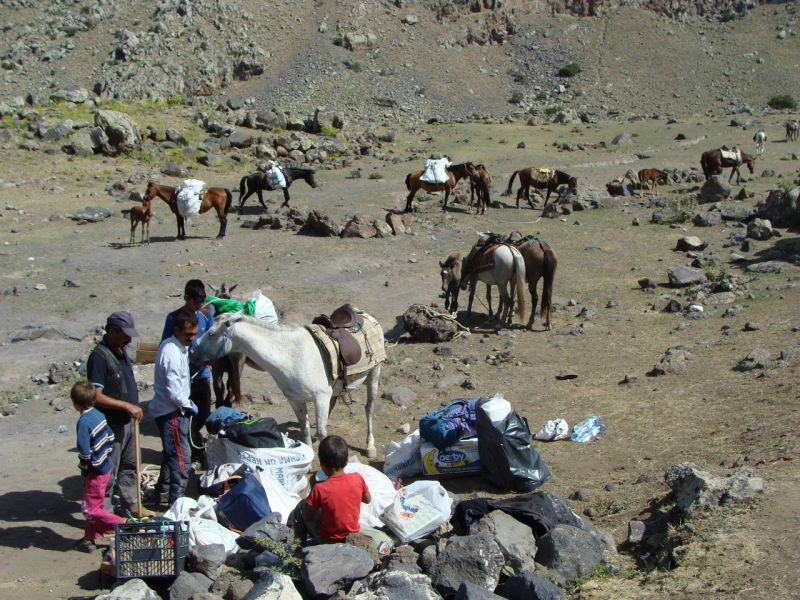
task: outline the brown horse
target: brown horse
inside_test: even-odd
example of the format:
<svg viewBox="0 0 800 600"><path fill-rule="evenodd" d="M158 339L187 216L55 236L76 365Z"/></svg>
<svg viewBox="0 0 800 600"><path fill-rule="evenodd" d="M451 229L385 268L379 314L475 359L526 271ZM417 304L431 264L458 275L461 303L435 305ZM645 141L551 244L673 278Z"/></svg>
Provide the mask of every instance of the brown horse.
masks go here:
<svg viewBox="0 0 800 600"><path fill-rule="evenodd" d="M228 188L210 187L203 190L199 214L206 212L213 207L216 211L220 223L220 227L217 239L224 237L227 223L227 214L230 208L232 200L232 193ZM177 239L182 240L186 239L185 224L185 216L179 213L175 187L157 184L149 180L144 199L151 200L156 197L162 198L167 204L176 217L178 230Z"/></svg>
<svg viewBox="0 0 800 600"><path fill-rule="evenodd" d="M568 185L570 192L574 194L577 193L577 178L559 170L545 169L538 169L535 167L529 167L513 172L508 184L506 195L512 194L512 187L515 177L519 174L520 186L516 198L516 207L519 208L520 200L523 195L530 205L533 206L530 197L530 187L547 190L543 211L546 207L551 193L557 190L560 185Z"/></svg>
<svg viewBox="0 0 800 600"><path fill-rule="evenodd" d="M739 166L746 164L751 174L754 172L754 167L755 157L739 150L740 160L724 157L722 154L722 149L714 149L702 153L700 163L706 180L710 179L712 175L718 175L722 173L724 168L731 168L731 172L729 178L730 183L735 172L737 176L737 185L741 180Z"/></svg>
<svg viewBox="0 0 800 600"><path fill-rule="evenodd" d="M550 330L550 319L552 308L552 288L558 260L555 253L547 243L536 239L529 241L522 241L515 244L524 258L527 282L532 302L530 316L526 327L531 330L534 322L536 308L539 298L537 292L538 279L543 278L543 284L540 311L540 318L545 320L545 329Z"/></svg>
<svg viewBox="0 0 800 600"><path fill-rule="evenodd" d="M788 121L784 123L785 131L785 141L792 141L798 139L798 136L800 136L800 121Z"/></svg>
<svg viewBox="0 0 800 600"><path fill-rule="evenodd" d="M648 183L652 181L652 191L654 195L658 193L657 192L659 182L666 185L668 181L668 173L659 169L651 168L647 168L639 171L638 176L639 181L642 192L648 187Z"/></svg>
<svg viewBox="0 0 800 600"><path fill-rule="evenodd" d="M491 176L484 164L475 165L475 171L470 177L470 210L475 200L477 194L476 214L484 214L486 208L490 203L490 191L492 180Z"/></svg>
<svg viewBox="0 0 800 600"><path fill-rule="evenodd" d="M474 165L470 161L465 163L453 164L447 167L448 179L445 183L432 183L424 181L420 179L424 172L422 170L414 172L408 174L405 180L406 187L409 191L406 206L404 212L411 212L412 208L412 203L414 196L419 189L430 192L444 191L445 194L443 206L443 210L447 211L447 203L451 192L460 179L466 179L471 176L475 169Z"/></svg>
<svg viewBox="0 0 800 600"><path fill-rule="evenodd" d="M139 223L142 223L141 236L141 244L144 244L146 231L147 244L150 245L149 228L152 215L152 198L145 198L140 205L134 206L130 212L130 221L131 225L130 234L130 246L134 245L135 241L135 231Z"/></svg>

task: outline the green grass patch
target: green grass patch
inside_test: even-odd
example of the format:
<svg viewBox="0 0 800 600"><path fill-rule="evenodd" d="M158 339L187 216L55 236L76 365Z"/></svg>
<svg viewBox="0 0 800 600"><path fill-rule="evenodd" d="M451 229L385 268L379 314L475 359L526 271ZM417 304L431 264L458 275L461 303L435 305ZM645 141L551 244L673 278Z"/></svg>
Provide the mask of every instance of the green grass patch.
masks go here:
<svg viewBox="0 0 800 600"><path fill-rule="evenodd" d="M690 195L683 195L669 198L665 212L666 223L684 223L689 221L695 214L697 207L697 203L694 197Z"/></svg>
<svg viewBox="0 0 800 600"><path fill-rule="evenodd" d="M344 61L345 67L349 70L356 72L361 72L362 68L361 64L357 61L350 59Z"/></svg>
<svg viewBox="0 0 800 600"><path fill-rule="evenodd" d="M559 110L559 107L555 105L548 105L544 110L545 115L551 116L556 114Z"/></svg>
<svg viewBox="0 0 800 600"><path fill-rule="evenodd" d="M397 102L393 99L389 97L373 97L373 100L377 106L388 107L392 108L397 107Z"/></svg>
<svg viewBox="0 0 800 600"><path fill-rule="evenodd" d="M369 174L368 179L373 180L378 180L383 179L384 175L379 172L376 171Z"/></svg>
<svg viewBox="0 0 800 600"><path fill-rule="evenodd" d="M798 105L797 100L793 96L786 94L788 95L779 95L771 97L768 102L768 106L773 109L786 109L795 110Z"/></svg>
<svg viewBox="0 0 800 600"><path fill-rule="evenodd" d="M508 101L512 104L517 104L517 105L521 103L524 97L524 96L523 92L519 91L514 91Z"/></svg>
<svg viewBox="0 0 800 600"><path fill-rule="evenodd" d="M325 123L320 125L320 135L328 137L337 137L338 131L334 126L330 124Z"/></svg>
<svg viewBox="0 0 800 600"><path fill-rule="evenodd" d="M527 83L528 79L526 75L522 72L518 70L514 69L509 69L506 73L513 78L514 82L519 84L523 84Z"/></svg>
<svg viewBox="0 0 800 600"><path fill-rule="evenodd" d="M582 70L579 64L573 62L565 65L558 70L558 75L562 77L573 77L580 73Z"/></svg>
<svg viewBox="0 0 800 600"><path fill-rule="evenodd" d="M332 41L334 45L339 47L343 47L345 43L345 38L341 35L336 35L338 36L334 37Z"/></svg>

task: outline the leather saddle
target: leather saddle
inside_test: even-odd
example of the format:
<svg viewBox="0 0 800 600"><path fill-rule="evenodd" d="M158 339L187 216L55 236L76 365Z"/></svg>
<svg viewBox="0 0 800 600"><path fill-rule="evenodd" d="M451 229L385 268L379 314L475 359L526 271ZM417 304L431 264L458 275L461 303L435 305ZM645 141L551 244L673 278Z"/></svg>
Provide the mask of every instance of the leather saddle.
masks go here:
<svg viewBox="0 0 800 600"><path fill-rule="evenodd" d="M339 365L343 375L346 375L346 367L358 363L362 357L362 350L358 340L350 333L359 331L363 323L363 317L354 311L350 304L345 304L328 315L320 315L313 319L312 323L324 327L330 337L337 342Z"/></svg>

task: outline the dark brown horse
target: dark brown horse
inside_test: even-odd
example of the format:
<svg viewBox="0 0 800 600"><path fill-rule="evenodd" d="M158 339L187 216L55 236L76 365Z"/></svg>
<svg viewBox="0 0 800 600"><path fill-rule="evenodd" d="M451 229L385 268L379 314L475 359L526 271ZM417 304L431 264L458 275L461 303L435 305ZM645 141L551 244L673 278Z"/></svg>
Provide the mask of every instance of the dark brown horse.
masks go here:
<svg viewBox="0 0 800 600"><path fill-rule="evenodd" d="M247 198L255 192L261 205L266 209L262 194L263 191L274 191L274 189L267 180L266 173L261 170L241 178L239 190L240 194L239 201L239 213L241 211ZM289 192L289 188L292 182L302 178L311 187L316 189L317 185L314 175L316 170L310 168L292 167L283 169L286 186L282 188L284 201L281 207L288 207L290 199Z"/></svg>
<svg viewBox="0 0 800 600"><path fill-rule="evenodd" d="M492 180L491 176L484 164L475 165L475 171L470 177L470 207L471 209L477 195L476 214L484 214L486 208L490 203L490 191Z"/></svg>
<svg viewBox="0 0 800 600"><path fill-rule="evenodd" d="M447 211L447 203L451 192L460 179L468 179L475 169L474 165L470 161L465 163L453 164L447 167L448 176L448 180L443 183L432 183L424 181L420 179L424 172L423 170L413 172L408 174L405 180L406 187L409 191L406 206L404 212L411 212L413 199L418 190L422 189L427 192L431 192L444 191L445 194L443 206L443 210Z"/></svg>
<svg viewBox="0 0 800 600"><path fill-rule="evenodd" d="M639 181L642 192L648 187L648 183L652 181L652 190L653 194L657 194L658 183L667 184L668 180L668 173L659 169L651 168L647 168L639 171L638 176Z"/></svg>
<svg viewBox="0 0 800 600"><path fill-rule="evenodd" d="M558 260L555 253L547 243L536 239L529 241L525 241L515 244L522 255L525 263L526 276L531 297L531 310L527 328L532 330L537 303L539 299L537 291L538 279L543 278L543 284L540 311L540 318L545 320L545 329L550 330L550 319L552 308L552 288Z"/></svg>
<svg viewBox="0 0 800 600"><path fill-rule="evenodd" d="M227 223L227 214L230 208L232 200L232 193L228 188L210 187L203 190L199 214L206 212L213 207L216 211L220 223L220 227L217 239L224 237ZM186 239L185 224L185 216L181 214L178 208L177 196L175 187L157 184L149 180L143 200L151 200L156 197L160 197L167 203L177 220L177 239L182 240Z"/></svg>
<svg viewBox="0 0 800 600"><path fill-rule="evenodd" d="M739 169L741 165L746 164L751 174L754 172L754 167L755 157L739 150L739 159L722 156L722 149L718 149L710 150L702 153L700 162L706 181L714 175L722 174L724 168L731 168L731 172L729 178L730 183L735 172L737 176L737 185L741 179Z"/></svg>
<svg viewBox="0 0 800 600"><path fill-rule="evenodd" d="M520 200L523 195L530 205L532 206L530 195L530 187L547 190L543 211L547 204L551 193L557 190L560 185L568 185L570 192L574 194L577 193L577 178L559 170L547 169L538 169L535 167L530 167L513 172L508 184L506 195L512 194L512 187L515 177L519 174L520 186L516 198L516 207L519 208Z"/></svg>

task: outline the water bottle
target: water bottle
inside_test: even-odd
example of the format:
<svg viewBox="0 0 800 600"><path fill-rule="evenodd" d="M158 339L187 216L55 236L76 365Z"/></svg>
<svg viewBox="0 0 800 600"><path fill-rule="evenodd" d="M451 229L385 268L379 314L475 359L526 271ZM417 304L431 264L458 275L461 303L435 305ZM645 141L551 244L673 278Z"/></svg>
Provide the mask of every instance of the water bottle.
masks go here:
<svg viewBox="0 0 800 600"><path fill-rule="evenodd" d="M58 433L65 433L67 432L67 428L66 425L62 425L59 425L58 430L57 428Z"/></svg>
<svg viewBox="0 0 800 600"><path fill-rule="evenodd" d="M575 442L581 443L585 443L594 439L604 430L605 426L602 422L602 417L598 416L590 416L575 425L570 439Z"/></svg>

